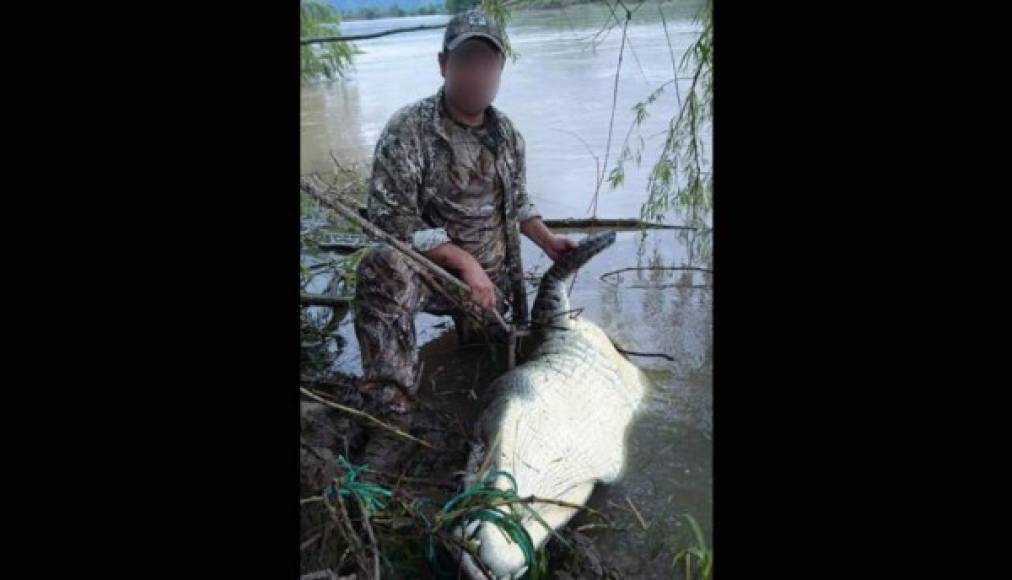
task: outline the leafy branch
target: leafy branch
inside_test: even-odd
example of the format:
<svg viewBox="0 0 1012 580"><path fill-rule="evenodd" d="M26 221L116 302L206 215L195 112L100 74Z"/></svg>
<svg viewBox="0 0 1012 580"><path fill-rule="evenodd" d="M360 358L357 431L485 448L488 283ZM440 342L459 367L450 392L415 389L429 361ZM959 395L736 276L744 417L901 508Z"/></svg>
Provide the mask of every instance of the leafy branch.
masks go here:
<svg viewBox="0 0 1012 580"><path fill-rule="evenodd" d="M641 219L650 222L660 222L672 209L686 218L686 224L706 230L706 221L712 208L713 181L704 136L712 118L712 68L713 64L712 35L712 0L708 0L695 20L702 25L702 31L677 64L668 39L672 60L674 78L661 85L633 107L635 117L616 165L609 174L608 180L613 189L623 184L625 173L624 163L632 159L640 165L645 142L640 135L636 147L630 147L629 140L634 129L639 129L650 114L650 108L670 85L674 84L678 92L678 71L690 71L691 83L685 95L678 93L679 109L677 115L672 117L665 131L665 141L659 158L652 169L647 182L648 198L641 208ZM662 14L662 21L667 37L667 27Z"/></svg>
<svg viewBox="0 0 1012 580"><path fill-rule="evenodd" d="M324 45L300 44L301 70L301 78L303 82L321 79L331 80L343 76L350 66L354 48L345 42L329 42ZM300 39L310 39L331 36L339 33L340 16L332 6L315 0L300 0Z"/></svg>

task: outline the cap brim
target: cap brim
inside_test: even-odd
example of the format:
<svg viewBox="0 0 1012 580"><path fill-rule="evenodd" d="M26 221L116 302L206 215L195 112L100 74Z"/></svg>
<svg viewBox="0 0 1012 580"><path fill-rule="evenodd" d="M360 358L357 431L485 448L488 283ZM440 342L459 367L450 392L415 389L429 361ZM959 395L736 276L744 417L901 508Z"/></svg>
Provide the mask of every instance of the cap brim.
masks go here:
<svg viewBox="0 0 1012 580"><path fill-rule="evenodd" d="M446 45L446 48L449 52L454 50L467 40L474 38L483 38L488 40L494 44L501 53L506 53L500 41L493 36L482 32L468 32L460 35Z"/></svg>

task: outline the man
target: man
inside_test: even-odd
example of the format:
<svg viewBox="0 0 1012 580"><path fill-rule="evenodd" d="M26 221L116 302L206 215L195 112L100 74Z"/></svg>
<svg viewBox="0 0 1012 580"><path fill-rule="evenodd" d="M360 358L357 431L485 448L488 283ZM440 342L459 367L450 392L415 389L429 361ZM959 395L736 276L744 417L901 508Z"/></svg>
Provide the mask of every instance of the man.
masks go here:
<svg viewBox="0 0 1012 580"><path fill-rule="evenodd" d="M438 61L444 85L435 95L403 108L392 116L378 139L369 187L368 212L371 221L458 277L470 288L470 297L484 309L506 312L506 301L523 282L520 269L518 230L527 236L555 260L575 246L575 242L550 232L527 195L524 140L509 119L491 104L497 92L505 60L505 33L479 9L454 17L448 24ZM419 311L452 315L456 308L421 279L399 252L385 245L369 251L358 266L355 307L355 327L361 350L364 375L362 390L374 412L406 431L410 424L419 371L414 318ZM364 461L379 466L396 466L410 451L406 441L382 429L371 431Z"/></svg>

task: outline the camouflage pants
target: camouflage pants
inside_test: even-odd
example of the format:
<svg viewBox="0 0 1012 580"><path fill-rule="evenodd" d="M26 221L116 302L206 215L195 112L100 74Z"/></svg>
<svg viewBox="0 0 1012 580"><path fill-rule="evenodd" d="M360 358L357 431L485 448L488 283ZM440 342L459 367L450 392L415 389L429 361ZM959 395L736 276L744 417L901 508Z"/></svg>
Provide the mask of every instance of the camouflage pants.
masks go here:
<svg viewBox="0 0 1012 580"><path fill-rule="evenodd" d="M453 315L458 324L466 319L458 309L438 291L430 287L425 281L408 263L409 259L389 246L383 245L368 250L358 266L357 275L354 318L355 329L361 352L364 376L363 389L374 405L383 410L402 414L411 411L418 388L419 363L414 318L420 312L441 315ZM503 311L505 307L500 304L499 309Z"/></svg>

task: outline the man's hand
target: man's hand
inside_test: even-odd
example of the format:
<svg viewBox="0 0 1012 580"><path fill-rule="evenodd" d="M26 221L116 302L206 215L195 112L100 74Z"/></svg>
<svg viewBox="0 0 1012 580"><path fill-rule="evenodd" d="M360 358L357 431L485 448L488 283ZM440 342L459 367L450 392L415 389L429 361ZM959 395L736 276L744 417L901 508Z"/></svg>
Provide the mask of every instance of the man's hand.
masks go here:
<svg viewBox="0 0 1012 580"><path fill-rule="evenodd" d="M495 310L496 304L496 288L484 270L475 260L472 265L461 271L461 279L469 286L471 293L471 299L477 303L486 310L491 311Z"/></svg>
<svg viewBox="0 0 1012 580"><path fill-rule="evenodd" d="M573 240L560 235L552 235L545 243L543 248L547 255L554 261L556 261L571 250L577 246L577 243Z"/></svg>
<svg viewBox="0 0 1012 580"><path fill-rule="evenodd" d="M440 266L459 272L462 281L467 284L471 292L471 298L484 309L491 311L496 308L496 288L484 270L474 257L458 246L452 243L445 243L431 250L422 253Z"/></svg>
<svg viewBox="0 0 1012 580"><path fill-rule="evenodd" d="M575 241L569 239L551 232L539 217L534 217L521 223L520 230L529 238L541 248L555 262L577 245Z"/></svg>

